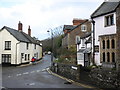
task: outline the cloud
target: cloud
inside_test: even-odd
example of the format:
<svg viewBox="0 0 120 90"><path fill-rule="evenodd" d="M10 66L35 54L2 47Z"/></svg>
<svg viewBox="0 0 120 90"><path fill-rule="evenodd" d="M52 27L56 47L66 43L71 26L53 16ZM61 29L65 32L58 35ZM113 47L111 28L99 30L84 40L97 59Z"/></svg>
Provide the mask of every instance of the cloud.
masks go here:
<svg viewBox="0 0 120 90"><path fill-rule="evenodd" d="M47 31L49 28L53 28L52 29L58 26L65 24L72 24L73 17L74 18L89 18L90 16L90 15L98 4L97 2L103 2L100 0L1 0L0 15L0 27L2 27L5 25L9 26L10 27L18 29L17 28L18 22L20 21L23 23L24 27L24 31L27 32L28 25L30 25L32 30L32 35L38 37L36 38L42 39L47 38ZM88 3L84 2L86 1L90 3ZM94 4L95 2L96 6L92 4ZM91 8L91 9L88 8L92 7ZM83 2L85 3L80 3Z"/></svg>

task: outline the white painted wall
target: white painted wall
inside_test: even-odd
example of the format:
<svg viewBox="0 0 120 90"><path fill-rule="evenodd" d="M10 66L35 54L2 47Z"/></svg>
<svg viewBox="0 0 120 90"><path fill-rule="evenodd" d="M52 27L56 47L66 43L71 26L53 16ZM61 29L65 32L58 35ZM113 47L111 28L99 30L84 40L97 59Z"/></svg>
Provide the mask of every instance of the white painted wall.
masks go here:
<svg viewBox="0 0 120 90"><path fill-rule="evenodd" d="M32 57L35 55L33 54L38 54L38 59L42 58L42 47L40 45L36 45L36 49L34 48L34 44L30 43L29 42L29 47L27 50L26 45L27 47L26 42L20 42L6 30L5 29L1 31L0 32L0 65L2 63L1 58L2 60L2 54L11 54L11 64L19 64L23 63L30 62ZM5 46L5 41L11 41L11 50L4 50ZM24 57L21 61L21 53L24 53ZM25 60L25 54L27 54L27 60ZM30 60L28 60L28 54L30 54Z"/></svg>
<svg viewBox="0 0 120 90"><path fill-rule="evenodd" d="M101 35L105 35L114 34L116 33L116 13L115 12L113 13L107 14L103 16L97 17L93 19L95 22L95 45L99 45L100 44L99 39L100 34ZM105 26L105 16L112 15L110 14L114 14L114 25L106 27ZM95 62L97 65L101 65L100 60L100 51L98 54L96 51L95 56Z"/></svg>
<svg viewBox="0 0 120 90"><path fill-rule="evenodd" d="M0 65L2 61L1 62L2 58L2 56L1 58L2 54L11 54L11 63L14 64L15 64L16 50L15 45L17 45L15 44L19 42L8 32L8 31L4 29L4 31L3 29L0 33ZM4 50L5 48L5 41L11 41L11 50Z"/></svg>

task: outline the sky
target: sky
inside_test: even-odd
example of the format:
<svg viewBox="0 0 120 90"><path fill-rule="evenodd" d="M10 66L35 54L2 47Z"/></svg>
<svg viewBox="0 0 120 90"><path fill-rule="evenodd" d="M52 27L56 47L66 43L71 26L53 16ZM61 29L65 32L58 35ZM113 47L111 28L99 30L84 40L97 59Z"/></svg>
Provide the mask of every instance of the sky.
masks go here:
<svg viewBox="0 0 120 90"><path fill-rule="evenodd" d="M23 25L23 31L27 33L28 27L30 25L32 32L32 36L34 36L40 40L46 39L46 38L50 37L50 35L47 31L56 28L56 30L60 30L57 28L64 25L72 25L72 21L74 18L85 19L90 19L90 15L101 5L104 0L0 0L0 28L4 27L2 26L7 26L16 29L18 29L18 23L20 20Z"/></svg>

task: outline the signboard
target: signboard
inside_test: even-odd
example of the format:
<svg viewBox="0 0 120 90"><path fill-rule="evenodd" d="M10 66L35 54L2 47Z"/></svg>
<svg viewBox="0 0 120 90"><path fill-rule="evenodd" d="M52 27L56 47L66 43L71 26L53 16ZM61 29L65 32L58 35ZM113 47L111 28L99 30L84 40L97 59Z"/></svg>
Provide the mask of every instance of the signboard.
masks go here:
<svg viewBox="0 0 120 90"><path fill-rule="evenodd" d="M95 47L95 52L99 52L99 46L97 44Z"/></svg>
<svg viewBox="0 0 120 90"><path fill-rule="evenodd" d="M77 70L77 67L72 66L71 68Z"/></svg>

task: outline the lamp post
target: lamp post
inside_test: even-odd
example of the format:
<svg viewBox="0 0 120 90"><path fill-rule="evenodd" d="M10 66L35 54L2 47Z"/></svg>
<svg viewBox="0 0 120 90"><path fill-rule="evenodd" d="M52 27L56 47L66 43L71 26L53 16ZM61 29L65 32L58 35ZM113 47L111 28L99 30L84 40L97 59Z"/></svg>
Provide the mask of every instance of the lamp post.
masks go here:
<svg viewBox="0 0 120 90"><path fill-rule="evenodd" d="M47 32L51 32L51 48L52 46L51 53L51 66L53 66L53 30L51 28L50 31L48 30Z"/></svg>

